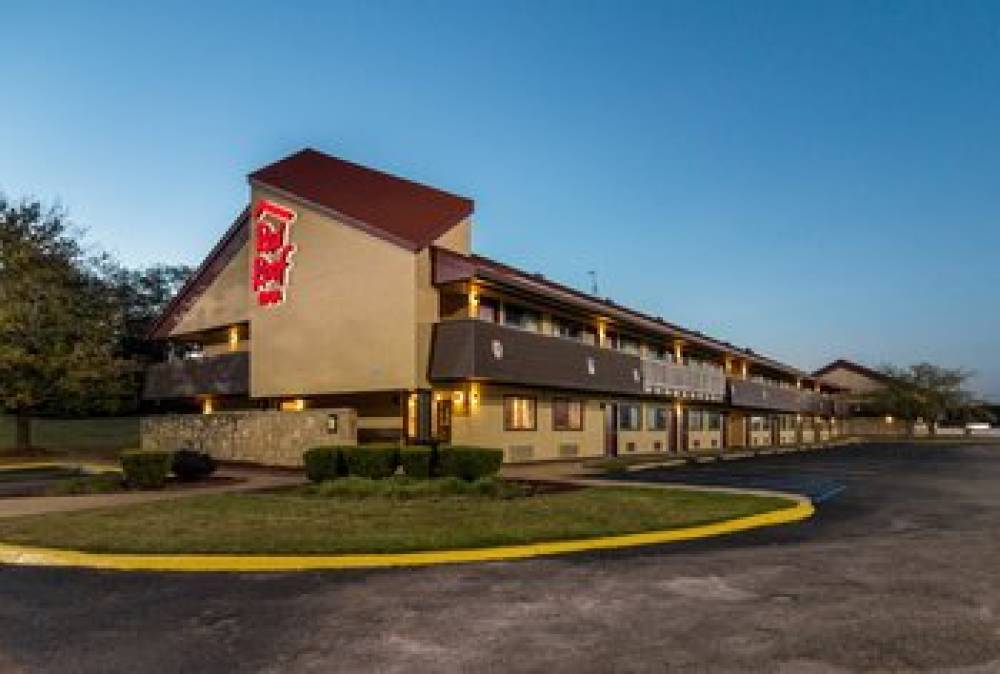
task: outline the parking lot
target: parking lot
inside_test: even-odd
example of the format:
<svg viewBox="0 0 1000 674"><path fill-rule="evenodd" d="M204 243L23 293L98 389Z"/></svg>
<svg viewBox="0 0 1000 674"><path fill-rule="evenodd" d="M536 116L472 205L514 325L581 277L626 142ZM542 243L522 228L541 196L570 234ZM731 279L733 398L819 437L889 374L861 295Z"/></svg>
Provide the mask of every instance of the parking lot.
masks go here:
<svg viewBox="0 0 1000 674"><path fill-rule="evenodd" d="M817 515L807 522L699 542L516 562L402 570L271 575L164 575L21 568L0 568L0 672L413 671L665 671L780 672L911 671L998 672L1000 661L1000 446L891 445L859 446L630 474L627 478L803 491L820 500Z"/></svg>

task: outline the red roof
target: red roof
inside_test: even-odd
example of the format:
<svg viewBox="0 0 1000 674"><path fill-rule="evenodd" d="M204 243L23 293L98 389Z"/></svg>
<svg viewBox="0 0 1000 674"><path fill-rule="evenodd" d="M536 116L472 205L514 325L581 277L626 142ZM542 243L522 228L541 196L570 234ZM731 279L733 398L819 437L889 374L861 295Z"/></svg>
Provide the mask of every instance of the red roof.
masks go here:
<svg viewBox="0 0 1000 674"><path fill-rule="evenodd" d="M312 149L305 149L249 174L250 181L275 189L305 202L334 212L343 217L348 223L413 251L422 250L473 212L474 204L471 200L334 157Z"/></svg>

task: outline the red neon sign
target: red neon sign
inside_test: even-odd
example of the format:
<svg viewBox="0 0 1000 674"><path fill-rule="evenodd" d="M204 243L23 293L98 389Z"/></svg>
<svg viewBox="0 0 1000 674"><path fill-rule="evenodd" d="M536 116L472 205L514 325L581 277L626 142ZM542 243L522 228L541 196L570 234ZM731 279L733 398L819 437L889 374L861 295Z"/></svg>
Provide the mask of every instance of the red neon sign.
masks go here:
<svg viewBox="0 0 1000 674"><path fill-rule="evenodd" d="M254 212L255 253L252 261L251 278L252 287L257 296L258 306L273 306L283 303L285 299L289 272L292 266L291 258L297 249L295 244L290 242L291 226L298 214L290 209L267 200L259 200Z"/></svg>

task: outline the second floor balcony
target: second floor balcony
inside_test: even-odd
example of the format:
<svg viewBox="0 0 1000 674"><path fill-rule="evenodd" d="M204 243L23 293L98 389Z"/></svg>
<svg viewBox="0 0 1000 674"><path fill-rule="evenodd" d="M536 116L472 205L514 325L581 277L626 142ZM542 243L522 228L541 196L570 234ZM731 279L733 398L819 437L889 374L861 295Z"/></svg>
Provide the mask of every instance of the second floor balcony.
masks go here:
<svg viewBox="0 0 1000 674"><path fill-rule="evenodd" d="M578 340L561 338L474 319L444 321L436 325L431 356L430 379L437 381L477 380L504 383L591 391L610 394L651 394L720 402L725 399L726 379L722 368L704 364L680 364L668 361L642 358L638 355L584 343Z"/></svg>
<svg viewBox="0 0 1000 674"><path fill-rule="evenodd" d="M151 400L216 395L247 395L249 391L249 353L244 350L216 355L208 355L196 358L178 359L151 365L146 369L143 393L144 399Z"/></svg>

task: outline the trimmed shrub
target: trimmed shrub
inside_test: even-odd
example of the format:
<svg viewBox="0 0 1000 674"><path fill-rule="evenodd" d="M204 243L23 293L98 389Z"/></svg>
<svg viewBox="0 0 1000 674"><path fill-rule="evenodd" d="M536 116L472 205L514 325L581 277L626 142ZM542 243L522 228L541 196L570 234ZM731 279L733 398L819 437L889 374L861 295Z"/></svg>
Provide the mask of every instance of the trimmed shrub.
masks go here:
<svg viewBox="0 0 1000 674"><path fill-rule="evenodd" d="M499 449L476 447L455 447L448 446L438 448L438 473L443 476L452 476L471 481L494 475L498 472L503 462L503 451Z"/></svg>
<svg viewBox="0 0 1000 674"><path fill-rule="evenodd" d="M348 476L376 479L381 479L389 477L395 473L399 463L399 448L395 446L374 446L346 447L341 448L340 452L347 466L347 472Z"/></svg>
<svg viewBox="0 0 1000 674"><path fill-rule="evenodd" d="M137 451L125 451L121 456L121 465L126 482L131 486L141 489L152 489L161 488L165 483L172 464L172 453L165 451Z"/></svg>
<svg viewBox="0 0 1000 674"><path fill-rule="evenodd" d="M172 471L179 480L187 482L200 480L208 477L214 473L217 467L215 460L208 453L187 449L182 449L174 452L172 462Z"/></svg>
<svg viewBox="0 0 1000 674"><path fill-rule="evenodd" d="M326 480L330 480L346 474L341 448L334 446L325 446L312 448L303 453L303 457L306 475L310 481L318 483Z"/></svg>
<svg viewBox="0 0 1000 674"><path fill-rule="evenodd" d="M430 478L432 474L433 458L433 451L430 447L424 446L407 446L400 449L400 462L406 475L413 478Z"/></svg>

